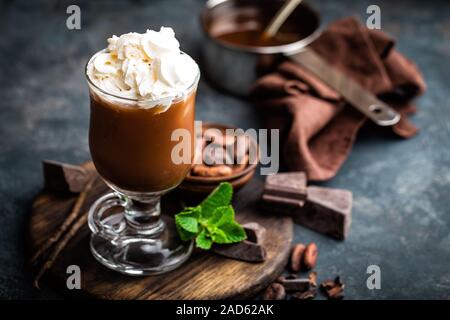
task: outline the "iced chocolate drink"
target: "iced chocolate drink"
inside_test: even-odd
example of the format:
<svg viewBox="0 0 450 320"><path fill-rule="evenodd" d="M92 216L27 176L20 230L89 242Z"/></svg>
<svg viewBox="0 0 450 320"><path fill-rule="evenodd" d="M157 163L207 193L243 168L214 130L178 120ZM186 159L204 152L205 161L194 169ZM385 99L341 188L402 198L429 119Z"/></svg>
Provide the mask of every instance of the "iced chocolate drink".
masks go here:
<svg viewBox="0 0 450 320"><path fill-rule="evenodd" d="M194 155L194 133L195 89L184 98L170 102L170 106L164 112L161 106L150 108L138 108L117 102L108 101L91 92L91 115L89 141L92 158L99 173L112 188L135 192L154 192L171 189L179 184L189 171L191 165L187 163L175 164L171 158L171 151L178 142L171 139L172 132L178 128L184 128L192 132L191 154Z"/></svg>
<svg viewBox="0 0 450 320"><path fill-rule="evenodd" d="M89 145L92 159L99 174L115 192L100 198L90 210L89 225L92 231L91 249L95 257L105 265L120 272L132 274L154 274L172 270L187 259L192 249L192 244L180 242L171 221L160 217L159 199L162 194L175 187L184 179L191 167L191 162L180 163L172 159L172 150L178 142L171 137L175 129L184 129L191 133L190 154L194 156L194 137L195 96L199 75L198 65L186 54L181 52L172 29L162 27L159 32L148 30L144 34L130 33L109 38L107 48L94 55L87 64L86 73L90 91L91 111L89 134ZM121 212L109 215L105 212L114 207L123 207Z"/></svg>

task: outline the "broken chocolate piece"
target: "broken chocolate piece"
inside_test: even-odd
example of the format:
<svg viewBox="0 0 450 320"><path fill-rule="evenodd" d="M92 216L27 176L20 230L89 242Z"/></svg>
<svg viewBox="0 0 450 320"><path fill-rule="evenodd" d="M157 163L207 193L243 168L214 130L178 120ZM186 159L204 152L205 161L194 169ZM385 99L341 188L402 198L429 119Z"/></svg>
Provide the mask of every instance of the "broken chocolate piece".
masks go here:
<svg viewBox="0 0 450 320"><path fill-rule="evenodd" d="M327 291L326 292L327 298L332 299L344 299L343 288L339 287L334 287Z"/></svg>
<svg viewBox="0 0 450 320"><path fill-rule="evenodd" d="M292 210L298 210L298 209L303 207L304 206L304 202L303 200L299 200L293 199L267 194L263 194L262 197L263 202L262 205L269 209L270 208L277 210L281 210L283 214L291 215L295 212Z"/></svg>
<svg viewBox="0 0 450 320"><path fill-rule="evenodd" d="M313 287L317 287L317 272L313 271L309 273L308 278L310 282L310 285Z"/></svg>
<svg viewBox="0 0 450 320"><path fill-rule="evenodd" d="M267 177L265 185L264 194L273 196L287 198L293 200L298 200L302 201L306 199L307 193L307 180L305 172L290 172L288 173L280 173L273 175Z"/></svg>
<svg viewBox="0 0 450 320"><path fill-rule="evenodd" d="M250 262L261 262L265 261L266 257L266 252L265 248L261 245L247 240L241 241L243 242L232 244L217 244L213 246L213 251L218 254L230 258Z"/></svg>
<svg viewBox="0 0 450 320"><path fill-rule="evenodd" d="M320 288L324 293L328 299L342 299L344 296L344 290L345 286L343 282L341 280L339 276L332 280L326 280L321 283Z"/></svg>
<svg viewBox="0 0 450 320"><path fill-rule="evenodd" d="M261 244L264 242L266 231L266 229L258 223L254 222L250 222L242 225L246 233L248 241L253 242L257 244Z"/></svg>
<svg viewBox="0 0 450 320"><path fill-rule="evenodd" d="M340 189L335 189L313 186L307 187L307 200L302 210L297 211L294 215L294 221L321 233L328 235L340 240L345 239L348 234L351 222L352 195L351 191Z"/></svg>
<svg viewBox="0 0 450 320"><path fill-rule="evenodd" d="M266 229L258 223L254 222L250 222L242 225L247 235L247 239L239 243L231 244L223 244L221 245L217 244L213 247L213 251L218 254L231 258L244 261L251 262L260 262L265 261L266 257L266 253L265 249L262 245L264 241L265 237Z"/></svg>
<svg viewBox="0 0 450 320"><path fill-rule="evenodd" d="M59 162L55 161L45 160L43 162L43 169L45 188L52 191L57 192L65 192L78 193L82 191L86 185L93 173L79 166Z"/></svg>
<svg viewBox="0 0 450 320"><path fill-rule="evenodd" d="M280 283L284 286L284 287L286 291L304 291L308 290L310 286L310 282L309 279L303 278L299 278L295 279L286 279Z"/></svg>
<svg viewBox="0 0 450 320"><path fill-rule="evenodd" d="M317 294L317 290L315 289L311 289L303 292L297 292L293 294L292 294L291 298L297 300L310 300L315 298Z"/></svg>
<svg viewBox="0 0 450 320"><path fill-rule="evenodd" d="M263 295L263 300L282 300L286 297L285 289L281 284L277 283L273 283L267 287Z"/></svg>
<svg viewBox="0 0 450 320"><path fill-rule="evenodd" d="M293 279L297 279L299 277L295 274L289 274L287 275L283 275L279 276L276 280L276 282L281 283L285 280Z"/></svg>
<svg viewBox="0 0 450 320"><path fill-rule="evenodd" d="M293 216L295 222L301 224L314 230L341 240L345 239L348 234L351 222L352 192L347 190L311 186L307 187L307 180L305 172L291 172L289 173L280 173L267 177L261 205L266 210Z"/></svg>
<svg viewBox="0 0 450 320"><path fill-rule="evenodd" d="M266 185L264 189L264 195L270 195L275 197L284 198L292 200L304 201L306 198L306 192L302 191L298 191L289 189L290 188L283 188L274 186Z"/></svg>
<svg viewBox="0 0 450 320"><path fill-rule="evenodd" d="M330 279L326 279L328 280L324 280L321 284L320 287L327 290L333 288L335 285L335 280Z"/></svg>

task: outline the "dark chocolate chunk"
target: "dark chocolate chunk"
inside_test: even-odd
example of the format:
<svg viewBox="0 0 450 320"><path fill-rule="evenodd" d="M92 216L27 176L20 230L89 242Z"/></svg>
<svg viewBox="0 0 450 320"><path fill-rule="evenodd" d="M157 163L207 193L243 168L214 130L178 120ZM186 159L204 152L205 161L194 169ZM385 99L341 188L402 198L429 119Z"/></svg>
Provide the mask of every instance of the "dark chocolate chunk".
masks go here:
<svg viewBox="0 0 450 320"><path fill-rule="evenodd" d="M328 299L336 300L345 298L344 297L344 292L343 288L339 287L335 287L331 289L327 291L326 290L326 295Z"/></svg>
<svg viewBox="0 0 450 320"><path fill-rule="evenodd" d="M311 289L303 292L297 292L292 294L291 298L295 300L310 300L315 298L317 294L317 290L315 289Z"/></svg>
<svg viewBox="0 0 450 320"><path fill-rule="evenodd" d="M292 189L266 185L264 189L264 195L268 195L276 197L285 198L292 200L303 201L306 199L306 192Z"/></svg>
<svg viewBox="0 0 450 320"><path fill-rule="evenodd" d="M276 280L276 282L281 283L286 280L291 279L296 279L299 277L295 274L289 274L287 275L283 275L279 276Z"/></svg>
<svg viewBox="0 0 450 320"><path fill-rule="evenodd" d="M325 234L340 240L345 239L348 234L351 222L352 196L351 191L340 189L335 189L313 186L309 186L307 193L307 200L304 207L296 212L294 216L294 221L321 233Z"/></svg>
<svg viewBox="0 0 450 320"><path fill-rule="evenodd" d="M243 242L232 244L217 244L213 246L213 251L218 254L230 258L250 262L261 262L265 261L266 257L266 250L262 245L254 243L247 240L241 241Z"/></svg>
<svg viewBox="0 0 450 320"><path fill-rule="evenodd" d="M46 159L43 163L43 171L44 175L45 187L49 190L56 192L67 192L78 193L82 191L93 173L79 166L59 162L47 160Z"/></svg>
<svg viewBox="0 0 450 320"><path fill-rule="evenodd" d="M264 192L265 195L269 195L277 197L287 198L293 200L299 200L301 201L306 199L307 191L307 180L305 172L290 172L288 173L280 173L273 175L268 176L266 180Z"/></svg>
<svg viewBox="0 0 450 320"><path fill-rule="evenodd" d="M341 280L339 276L332 280L326 280L321 283L320 288L324 293L328 299L343 299L344 297L344 290L345 286L343 282Z"/></svg>
<svg viewBox="0 0 450 320"><path fill-rule="evenodd" d="M304 291L308 290L310 286L310 282L309 279L305 278L299 278L295 279L286 279L280 283L284 286L284 287L286 291Z"/></svg>
<svg viewBox="0 0 450 320"><path fill-rule="evenodd" d="M310 285L313 287L317 287L317 272L313 271L308 274L308 278L310 282Z"/></svg>
<svg viewBox="0 0 450 320"><path fill-rule="evenodd" d="M277 211L288 215L293 214L293 210L297 210L303 207L305 203L303 200L299 200L270 195L271 194L263 194L262 197L263 202L262 205L267 209L277 210Z"/></svg>
<svg viewBox="0 0 450 320"><path fill-rule="evenodd" d="M265 228L259 224L255 222L248 222L250 223L243 224L242 227L243 227L245 231L247 236L247 240L254 243L262 245L264 241L266 232Z"/></svg>

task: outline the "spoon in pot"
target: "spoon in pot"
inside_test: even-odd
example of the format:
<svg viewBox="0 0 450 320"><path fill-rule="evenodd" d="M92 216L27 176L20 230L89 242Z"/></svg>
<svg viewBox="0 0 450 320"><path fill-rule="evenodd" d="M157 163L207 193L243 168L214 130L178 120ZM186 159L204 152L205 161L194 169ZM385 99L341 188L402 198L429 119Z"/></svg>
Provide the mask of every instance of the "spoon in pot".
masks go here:
<svg viewBox="0 0 450 320"><path fill-rule="evenodd" d="M266 41L274 37L279 29L290 15L295 9L303 0L287 0L284 4L275 15L267 26L264 30L261 35L261 39Z"/></svg>
<svg viewBox="0 0 450 320"><path fill-rule="evenodd" d="M400 118L400 114L393 109L359 84L331 66L317 54L312 50L302 50L294 54L289 56L290 59L315 75L325 83L339 93L354 107L377 124L381 126L390 126L399 122ZM268 41L276 35L279 29L294 10L303 0L287 0L281 8L275 15L263 32L260 37L263 42Z"/></svg>

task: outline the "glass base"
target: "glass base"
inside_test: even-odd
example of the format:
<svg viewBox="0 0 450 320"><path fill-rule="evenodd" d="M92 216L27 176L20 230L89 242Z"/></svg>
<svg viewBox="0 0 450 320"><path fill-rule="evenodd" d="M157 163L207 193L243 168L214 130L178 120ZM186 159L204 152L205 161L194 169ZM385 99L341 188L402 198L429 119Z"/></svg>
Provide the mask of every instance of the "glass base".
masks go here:
<svg viewBox="0 0 450 320"><path fill-rule="evenodd" d="M130 275L154 275L164 273L172 270L178 267L190 257L193 249L193 242L184 242L179 239L172 219L162 217L161 222L161 232L150 236L138 234L133 234L134 229L127 226L124 228L119 239L112 241L103 237L99 234L92 234L90 244L91 252L96 259L105 266L119 272ZM104 224L115 224L120 223L123 219L123 213L119 213L108 217Z"/></svg>

